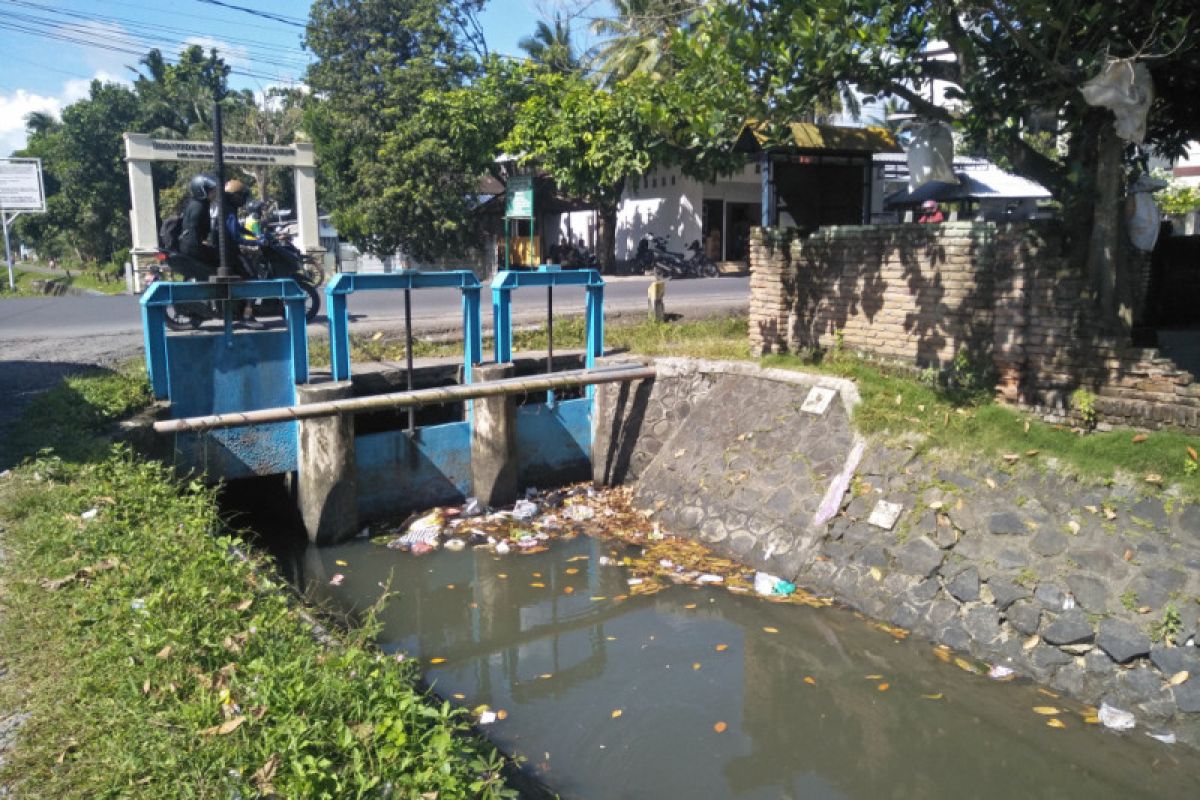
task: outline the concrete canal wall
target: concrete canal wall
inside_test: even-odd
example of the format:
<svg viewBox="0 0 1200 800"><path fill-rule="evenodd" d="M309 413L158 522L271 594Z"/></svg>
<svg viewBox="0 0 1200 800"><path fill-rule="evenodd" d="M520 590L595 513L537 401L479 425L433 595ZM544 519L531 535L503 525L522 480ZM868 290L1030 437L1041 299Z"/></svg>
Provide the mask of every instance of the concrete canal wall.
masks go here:
<svg viewBox="0 0 1200 800"><path fill-rule="evenodd" d="M1049 465L958 464L858 440L848 422L856 396L850 383L739 364L662 359L654 382L598 387L594 429L594 478L604 484L633 483L637 500L672 530L690 535L753 566L838 598L865 613L1097 705L1103 702L1136 715L1141 726L1166 726L1191 744L1200 744L1200 611L1200 506L1132 481L1090 486ZM809 406L814 386L836 394L822 413Z"/></svg>

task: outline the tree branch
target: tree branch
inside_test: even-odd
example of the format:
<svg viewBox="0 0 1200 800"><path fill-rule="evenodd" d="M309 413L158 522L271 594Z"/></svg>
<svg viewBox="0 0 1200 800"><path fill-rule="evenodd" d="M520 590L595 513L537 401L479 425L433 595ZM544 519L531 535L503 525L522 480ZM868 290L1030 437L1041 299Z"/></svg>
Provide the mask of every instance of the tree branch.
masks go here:
<svg viewBox="0 0 1200 800"><path fill-rule="evenodd" d="M1022 29L1016 27L1007 19L996 0L988 0L987 4L1000 24L1018 45L1022 49L1035 59L1051 75L1055 77L1062 83L1073 86L1078 82L1077 77L1074 72L1061 64L1052 60L1040 49L1033 45Z"/></svg>

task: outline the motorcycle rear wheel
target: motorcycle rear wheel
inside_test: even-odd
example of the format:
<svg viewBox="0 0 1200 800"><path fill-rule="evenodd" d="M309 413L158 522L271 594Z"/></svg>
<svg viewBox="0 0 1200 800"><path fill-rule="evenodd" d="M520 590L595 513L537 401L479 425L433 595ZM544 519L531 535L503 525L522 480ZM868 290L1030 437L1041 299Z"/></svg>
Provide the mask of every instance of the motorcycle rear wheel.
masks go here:
<svg viewBox="0 0 1200 800"><path fill-rule="evenodd" d="M188 304L168 305L164 310L164 321L168 329L175 331L197 330L201 327L206 317L190 313L187 309Z"/></svg>

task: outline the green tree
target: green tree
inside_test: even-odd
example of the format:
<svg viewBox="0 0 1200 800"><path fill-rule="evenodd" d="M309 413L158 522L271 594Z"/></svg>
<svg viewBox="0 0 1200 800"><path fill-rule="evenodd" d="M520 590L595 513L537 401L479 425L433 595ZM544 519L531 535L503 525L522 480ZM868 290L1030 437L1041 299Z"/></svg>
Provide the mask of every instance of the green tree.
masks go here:
<svg viewBox="0 0 1200 800"><path fill-rule="evenodd" d="M570 25L564 23L560 15L556 14L553 21L553 25L543 20L538 21L533 35L524 37L518 42L518 47L526 53L533 62L544 66L551 71L565 74L579 71L580 62L571 39Z"/></svg>
<svg viewBox="0 0 1200 800"><path fill-rule="evenodd" d="M607 85L637 75L658 79L670 73L667 44L673 31L683 26L702 4L696 0L613 0L614 16L595 19L591 27L593 33L604 38L595 59L595 69Z"/></svg>
<svg viewBox="0 0 1200 800"><path fill-rule="evenodd" d="M416 257L426 258L459 252L472 242L460 212L475 194L474 176L465 178L452 147L432 135L420 112L423 96L456 90L478 75L483 51L476 18L483 0L315 0L305 42L317 59L307 74L313 95L305 111L305 126L312 137L318 153L324 201L334 209L333 216L339 231L368 252L389 253L399 248Z"/></svg>
<svg viewBox="0 0 1200 800"><path fill-rule="evenodd" d="M1113 134L1111 112L1086 106L1078 87L1101 70L1107 57L1134 58L1149 66L1158 95L1150 117L1147 146L1167 155L1177 154L1185 141L1200 136L1200 111L1194 99L1200 91L1200 17L1192 0L1107 0L1100 2L1013 0L780 0L739 0L711 5L685 36L674 37L672 53L679 66L674 96L697 140L714 133L726 134L750 117L780 126L843 92L850 82L869 95L902 97L921 118L948 122L977 150L1046 185L1063 202L1067 223L1077 242L1072 252L1085 254L1105 318L1117 323L1121 290L1117 262L1122 157L1135 154ZM1036 136L1048 119L1066 154L1044 146ZM947 102L934 102L920 90L932 80L945 81ZM934 47L946 47L954 59L930 59L923 54Z"/></svg>
<svg viewBox="0 0 1200 800"><path fill-rule="evenodd" d="M304 92L295 88L274 87L266 91L260 99L251 95L238 107L225 127L225 140L264 145L287 145L295 142L303 121ZM246 167L254 177L254 190L262 201L272 198L283 205L290 204L294 195L290 169L260 165Z"/></svg>
<svg viewBox="0 0 1200 800"><path fill-rule="evenodd" d="M616 212L627 178L643 173L654 163L666 163L674 156L662 135L655 129L643 97L627 84L618 84L610 89L597 86L581 76L541 72L534 77L533 91L517 109L515 123L502 145L508 152L521 153L523 163L534 165L554 179L560 192L594 205L599 215L598 252L601 270L610 271L614 263Z"/></svg>
<svg viewBox="0 0 1200 800"><path fill-rule="evenodd" d="M47 213L23 217L20 221L22 235L37 244L44 254L56 254L66 247L83 263L110 261L117 251L130 246L128 214L130 203L122 134L134 127L139 115L138 99L133 92L117 84L93 81L89 89L89 96L65 108L59 123L44 115L32 115L27 119L28 143L22 154L43 159L47 197Z"/></svg>

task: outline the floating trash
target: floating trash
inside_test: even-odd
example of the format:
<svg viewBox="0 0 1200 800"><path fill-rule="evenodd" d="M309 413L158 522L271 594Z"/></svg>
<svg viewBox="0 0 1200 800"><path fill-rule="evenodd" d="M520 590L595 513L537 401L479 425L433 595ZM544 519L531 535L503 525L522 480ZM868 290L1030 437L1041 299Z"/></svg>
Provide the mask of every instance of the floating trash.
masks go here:
<svg viewBox="0 0 1200 800"><path fill-rule="evenodd" d="M1114 730L1130 730L1134 728L1136 724L1136 718L1132 713L1115 708L1106 703L1102 703L1097 715L1100 721L1104 726Z"/></svg>

